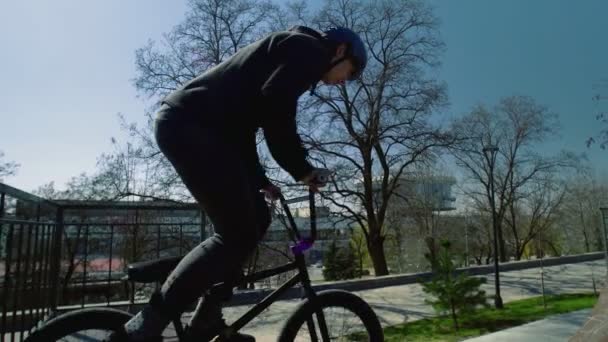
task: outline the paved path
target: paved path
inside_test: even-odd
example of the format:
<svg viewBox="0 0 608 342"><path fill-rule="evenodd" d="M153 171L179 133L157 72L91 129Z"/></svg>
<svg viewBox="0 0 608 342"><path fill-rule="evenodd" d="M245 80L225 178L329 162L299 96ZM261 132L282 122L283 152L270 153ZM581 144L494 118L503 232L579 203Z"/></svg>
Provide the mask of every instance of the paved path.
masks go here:
<svg viewBox="0 0 608 342"><path fill-rule="evenodd" d="M570 313L552 316L545 319L494 333L471 339L466 340L466 342L511 342L515 341L520 342L567 342L575 334L588 318L592 310L588 309Z"/></svg>
<svg viewBox="0 0 608 342"><path fill-rule="evenodd" d="M425 296L419 283L409 285L395 286L363 291L355 292L369 303L378 315L383 326L394 325L435 315L433 309L423 301ZM548 267L544 269L545 292L549 294L554 293L565 293L592 292L592 269L596 280L606 275L605 260ZM256 336L258 342L275 341L279 329L286 318L293 310L297 304L298 300L288 300L275 303L257 318L248 324L242 331ZM540 268L517 271L513 271L501 273L501 292L504 302L541 295L541 277ZM560 326L564 326L563 334L573 335L577 330L572 328L581 326L587 313L584 312L561 318ZM226 318L230 322L246 311L248 306L231 307L224 310ZM488 283L483 286L489 296L494 294L493 274L488 274ZM568 319L572 316L572 324L566 330L564 321ZM176 334L168 328L164 335L170 337ZM562 342L569 339L565 336L560 336ZM553 324L557 321L550 320L547 324ZM176 340L168 337L167 341ZM520 341L515 338L510 341Z"/></svg>

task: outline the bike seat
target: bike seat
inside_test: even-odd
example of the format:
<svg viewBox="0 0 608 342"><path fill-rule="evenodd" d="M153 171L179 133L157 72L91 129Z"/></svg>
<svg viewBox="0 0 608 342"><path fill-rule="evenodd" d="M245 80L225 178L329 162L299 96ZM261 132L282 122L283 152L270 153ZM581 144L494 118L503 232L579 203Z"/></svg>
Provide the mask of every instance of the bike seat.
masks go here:
<svg viewBox="0 0 608 342"><path fill-rule="evenodd" d="M169 274L177 265L184 256L179 256L175 257L170 257L153 260L134 263L127 266L127 280L135 282L144 283L163 282Z"/></svg>

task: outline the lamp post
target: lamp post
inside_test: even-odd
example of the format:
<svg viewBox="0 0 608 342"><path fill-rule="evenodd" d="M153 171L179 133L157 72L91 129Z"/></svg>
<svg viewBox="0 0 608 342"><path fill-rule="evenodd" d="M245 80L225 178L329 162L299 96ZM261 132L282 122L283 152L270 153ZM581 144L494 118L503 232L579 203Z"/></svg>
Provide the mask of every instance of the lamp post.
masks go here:
<svg viewBox="0 0 608 342"><path fill-rule="evenodd" d="M490 204L492 212L492 219L494 242L494 257L495 279L495 295L494 299L496 309L503 309L503 302L500 293L500 277L499 273L498 250L498 242L497 238L498 234L495 199L494 178L494 169L498 147L494 146L487 146L482 149L490 169L489 176L490 190L491 194L490 199Z"/></svg>
<svg viewBox="0 0 608 342"><path fill-rule="evenodd" d="M603 228L603 236L604 250L606 262L607 269L607 276L608 274L608 243L606 222L608 218L608 207L600 207L600 210L602 214Z"/></svg>

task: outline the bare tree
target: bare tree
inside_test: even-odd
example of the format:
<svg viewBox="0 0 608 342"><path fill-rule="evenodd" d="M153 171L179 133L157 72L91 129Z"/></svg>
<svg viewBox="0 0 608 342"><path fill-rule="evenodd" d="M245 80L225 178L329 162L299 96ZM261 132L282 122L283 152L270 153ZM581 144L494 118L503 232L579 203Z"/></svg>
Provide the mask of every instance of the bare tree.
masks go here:
<svg viewBox="0 0 608 342"><path fill-rule="evenodd" d="M67 304L69 301L70 288L72 279L78 268L85 266L85 261L86 257L83 257L86 251L83 251L85 243L84 238L84 224L87 218L87 214L81 211L71 213L71 222L67 222L62 232L63 236L62 251L62 260L60 272L62 291L61 291L63 303ZM99 194L94 177L90 177L85 174L71 178L66 185L66 190L56 190L53 182L47 183L32 192L44 198L53 200L80 199L84 200L99 199Z"/></svg>
<svg viewBox="0 0 608 342"><path fill-rule="evenodd" d="M465 242L468 246L465 247L465 254L468 259L473 258L478 265L489 264L492 256L492 232L490 228L491 224L491 217L489 216L489 212L486 207L481 208L477 206L467 208L465 214Z"/></svg>
<svg viewBox="0 0 608 342"><path fill-rule="evenodd" d="M188 0L189 10L184 21L175 27L171 32L164 35L160 50L152 40L145 46L136 51L136 63L138 74L134 81L135 87L145 95L159 99L209 68L218 64L233 54L240 48L256 40L271 29L272 19L278 17L279 7L268 1L260 0Z"/></svg>
<svg viewBox="0 0 608 342"><path fill-rule="evenodd" d="M153 130L153 122L150 117L145 126L141 127L134 124L127 124L121 116L122 129L129 133L131 140L121 144L118 140L112 139L114 149L113 153L103 154L98 161L98 178L105 188L112 189L113 200L130 198L160 200L180 203L193 201L192 197L171 165L158 148L154 139Z"/></svg>
<svg viewBox="0 0 608 342"><path fill-rule="evenodd" d="M552 246L557 246L556 239L552 239L553 235L545 233L554 226L556 217L563 202L565 193L565 185L560 181L550 177L532 182L527 188L522 190L519 195L512 201L508 205L507 213L504 220L505 226L509 228L507 236L514 256L516 260L520 260L530 243L542 236L546 243Z"/></svg>
<svg viewBox="0 0 608 342"><path fill-rule="evenodd" d="M602 220L599 208L603 203L608 203L608 184L607 184L587 175L582 175L568 181L564 202L559 211L558 216L561 227L558 231L566 243L567 250L571 253L586 253L603 249L602 228Z"/></svg>
<svg viewBox="0 0 608 342"><path fill-rule="evenodd" d="M10 161L5 161L3 160L4 156L4 152L0 151L0 181L1 183L4 179L6 177L15 175L20 165L14 162Z"/></svg>
<svg viewBox="0 0 608 342"><path fill-rule="evenodd" d="M442 212L451 209L448 204L451 200L450 190L455 181L453 177L446 176L429 168L423 168L416 172L411 172L401 179L398 185L396 198L392 199L387 211L386 223L395 228L394 236L398 243L402 237L404 228L410 223L415 229L411 229L406 233L408 238L418 238L425 243L427 249L425 261L429 261L434 268L439 245L439 236L445 237L441 228L445 224L440 217Z"/></svg>
<svg viewBox="0 0 608 342"><path fill-rule="evenodd" d="M362 82L317 94L305 107L319 109L304 122L327 123L328 131L336 134L326 135L327 139L320 139L322 132L318 130L308 136L308 143L320 153L314 155L320 160L331 163L342 171L334 192L337 196L334 203L342 208L344 213L363 227L367 244L377 275L388 273L382 247L384 242L383 225L386 207L397 185L397 180L409 166L433 156L433 148L446 145L446 136L436 127L429 123L430 114L445 103L445 86L425 77L425 71L438 65L438 55L444 46L437 37L437 22L430 8L422 1L380 1L369 3L358 1L328 2L317 15L310 15L304 1L290 2L284 10L269 2L252 0L194 0L189 2L190 9L184 22L164 36L160 46L152 42L137 51L138 76L134 79L136 88L145 95L159 99L188 80L225 59L241 47L261 37L262 33L296 24L314 23L319 28L335 25L348 26L362 33L371 54L371 61ZM135 149L142 157L162 159L157 149L147 140L147 148ZM174 185L171 171L162 171L162 177L150 176L156 184ZM143 129L142 139L149 135ZM164 169L156 167L152 173ZM355 176L360 182L352 182ZM377 171L381 176L373 176Z"/></svg>
<svg viewBox="0 0 608 342"><path fill-rule="evenodd" d="M556 155L541 154L537 150L537 145L557 136L559 127L556 114L549 112L547 108L536 103L532 98L523 96L510 96L502 99L492 111L481 105L477 107L469 114L454 123L453 132L464 138L451 149L457 163L465 172L468 177L467 195L476 201L484 201L487 208L491 198L490 169L490 160L483 152L484 147L495 146L499 148L494 175L496 203L497 226L501 261L507 261L506 243L503 234L503 222L510 205L519 199L523 190L535 180L560 171L565 167L575 167L579 158L571 153L563 152Z"/></svg>
<svg viewBox="0 0 608 342"><path fill-rule="evenodd" d="M390 199L397 196L396 189L405 172L418 163L433 158L436 148L449 144L446 134L428 121L432 114L445 103L445 86L427 77L425 71L438 66L438 56L444 47L437 35L438 23L430 7L422 1L327 1L313 21L320 30L332 26L347 26L360 33L367 45L369 64L361 79L346 85L318 91L302 105L306 113L301 122L309 127L305 139L313 151L312 155L318 163L338 171L329 198L345 217L355 222L363 231L376 275L386 275L388 271L384 249L386 234L385 220Z"/></svg>
<svg viewBox="0 0 608 342"><path fill-rule="evenodd" d="M588 147L596 143L599 144L600 148L604 150L608 147L608 113L606 105L608 98L608 78L594 83L592 87L594 91L594 94L592 98L595 105L595 110L596 112L595 117L601 126L601 128L594 137L590 137L587 141L587 145Z"/></svg>
<svg viewBox="0 0 608 342"><path fill-rule="evenodd" d="M189 8L184 20L163 37L162 41L149 43L136 51L137 75L134 80L135 87L142 94L155 100L153 111L163 97L186 82L229 57L242 47L254 41L275 27L277 18L285 19L289 18L281 8L269 1L261 0L191 0L187 3ZM120 143L113 139L116 151L102 156L100 162L105 172L113 176L105 178L110 181L107 185L116 190L121 197L134 196L179 201L192 201L191 197L173 168L157 147L153 133L153 113L146 113L147 121L143 126L127 123L124 117L120 116L122 128L129 133L129 141Z"/></svg>

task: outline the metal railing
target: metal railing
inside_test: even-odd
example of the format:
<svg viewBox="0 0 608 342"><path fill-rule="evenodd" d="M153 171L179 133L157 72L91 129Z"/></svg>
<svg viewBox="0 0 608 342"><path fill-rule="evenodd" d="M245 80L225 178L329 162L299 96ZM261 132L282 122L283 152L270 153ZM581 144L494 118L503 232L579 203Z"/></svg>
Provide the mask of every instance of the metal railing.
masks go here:
<svg viewBox="0 0 608 342"><path fill-rule="evenodd" d="M0 314L0 342L7 340L22 340L29 330L38 323L66 310L94 306L110 306L135 309L137 305L147 302L150 295L161 284L137 284L123 280L129 263L163 257L183 255L193 248L211 232L207 229L205 217L196 203L175 203L160 201L128 201L114 202L92 201L47 200L0 183ZM256 251L249 262L247 272L262 268L272 267L283 262L282 258L288 255L287 234L283 229L270 229L265 239L265 246ZM259 288L272 287L273 280L279 283L283 280L278 277L247 286ZM320 238L334 239L336 231L329 229L321 229Z"/></svg>
<svg viewBox="0 0 608 342"><path fill-rule="evenodd" d="M59 233L56 218L58 206L52 202L0 183L0 309L1 313L0 322L0 338L3 342L9 331L11 342L19 335L19 340L23 340L23 332L29 330L33 321L38 321L49 315L56 304L57 265L54 261L58 257L57 248Z"/></svg>
<svg viewBox="0 0 608 342"><path fill-rule="evenodd" d="M156 285L140 286L123 281L126 267L129 263L166 256L182 255L199 243L206 235L205 218L198 205L161 202L114 202L50 201L0 183L0 314L0 341L23 340L25 334L38 322L53 316L56 312L68 309L93 305L112 306L127 306L146 300Z"/></svg>
<svg viewBox="0 0 608 342"><path fill-rule="evenodd" d="M2 219L0 223L0 238L2 242L2 259L3 263L1 272L2 278L1 296L2 310L0 329L4 333L10 331L19 331L22 337L23 331L28 330L31 322L40 320L48 315L56 302L55 291L56 290L54 272L56 268L53 262L54 239L57 227L52 223L45 223Z"/></svg>
<svg viewBox="0 0 608 342"><path fill-rule="evenodd" d="M134 304L138 298L147 297L152 288L143 286L136 287L135 284L127 284L122 281L127 264L138 261L149 260L161 257L182 255L197 245L200 241L199 223L160 224L154 223L121 223L103 224L79 223L77 224L65 224L64 229L62 251L60 261L59 297L58 306L72 306L77 305L81 307L92 304L121 305L126 301L130 304ZM138 291L143 293L138 297Z"/></svg>

